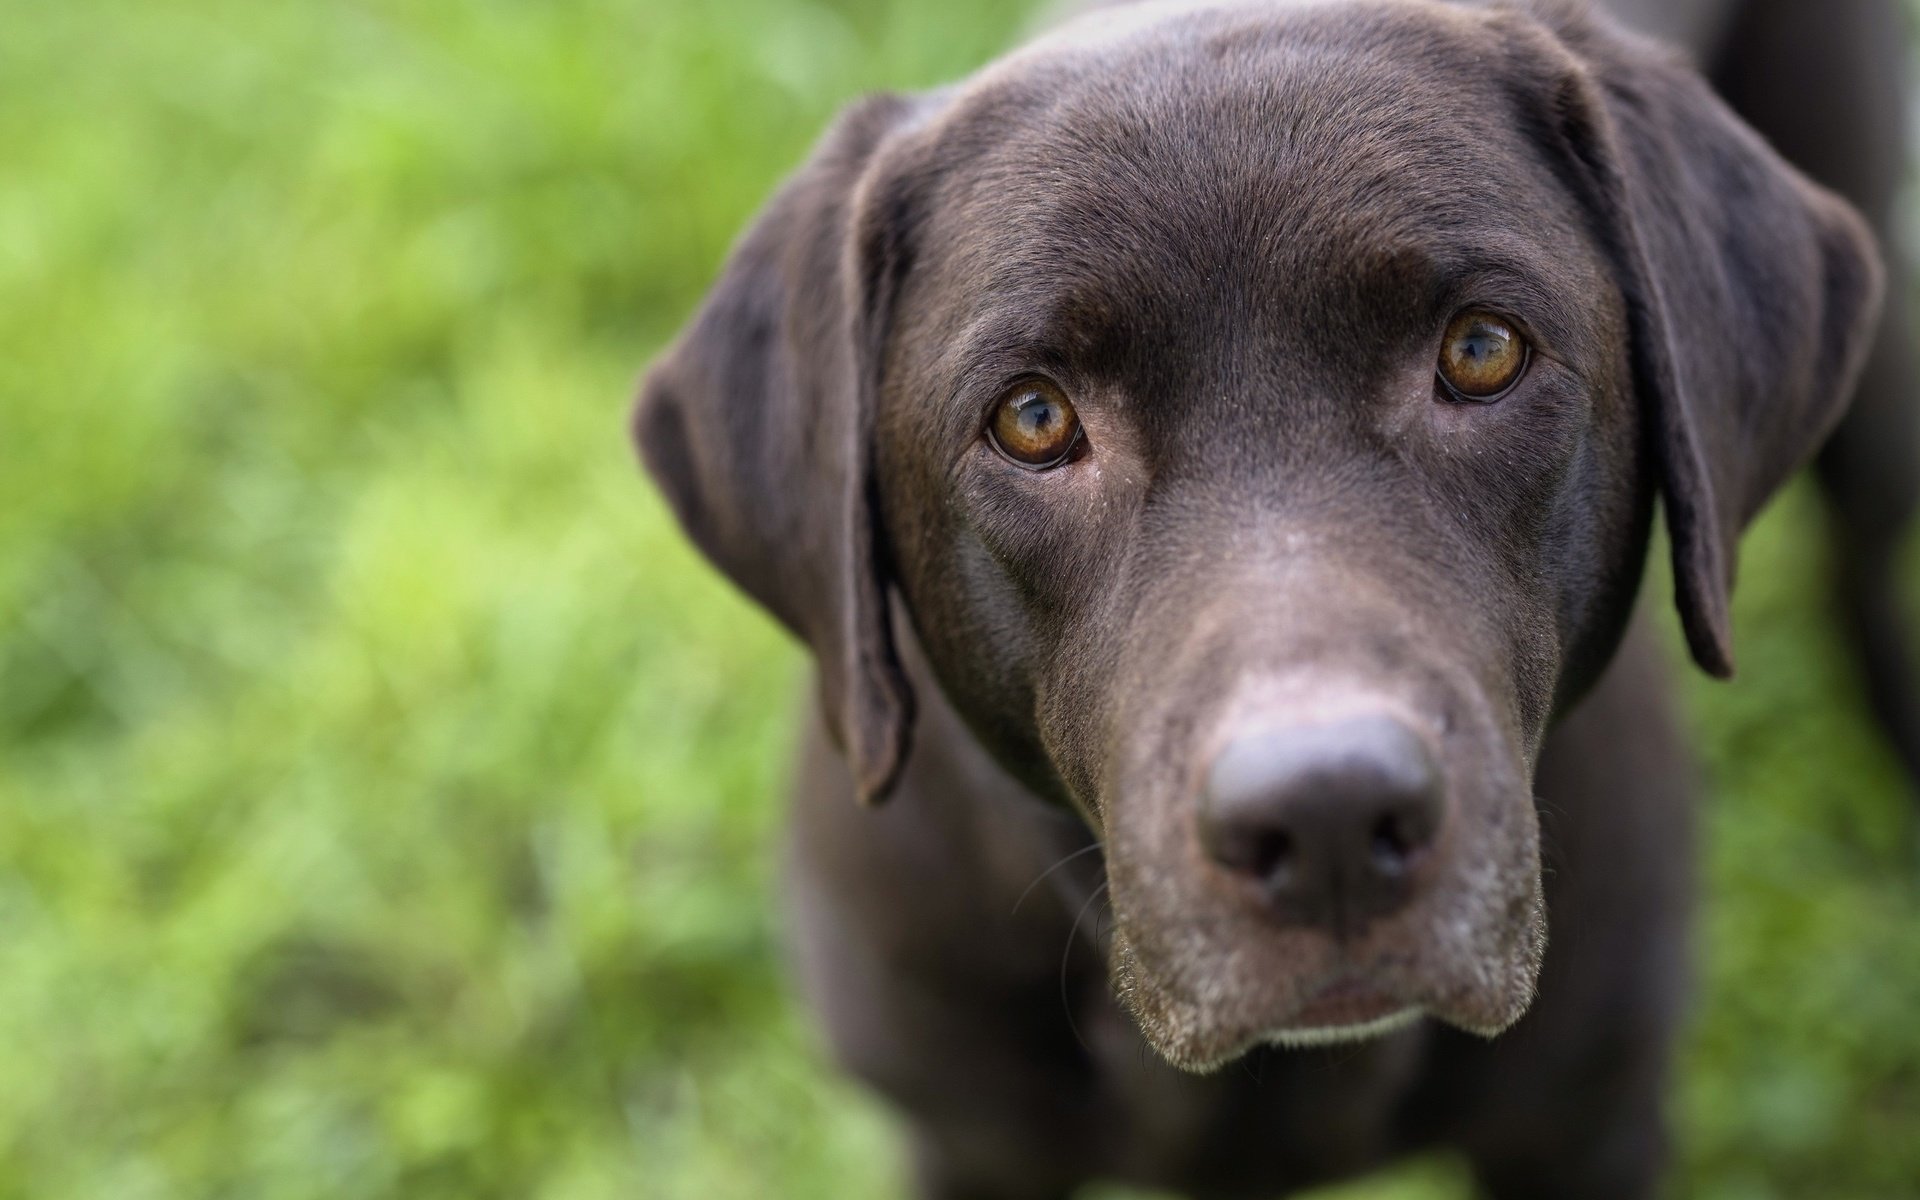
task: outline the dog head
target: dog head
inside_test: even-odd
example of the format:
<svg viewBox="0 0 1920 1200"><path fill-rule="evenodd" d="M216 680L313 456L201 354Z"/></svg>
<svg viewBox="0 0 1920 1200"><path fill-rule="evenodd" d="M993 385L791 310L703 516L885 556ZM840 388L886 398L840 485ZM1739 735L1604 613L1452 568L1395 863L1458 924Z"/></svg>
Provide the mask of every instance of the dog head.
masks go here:
<svg viewBox="0 0 1920 1200"><path fill-rule="evenodd" d="M1564 5L1306 1L1143 5L1087 16L942 93L869 99L848 112L744 238L696 320L646 379L635 425L645 459L699 547L813 648L825 708L867 801L883 798L907 754L913 700L895 648L895 595L943 692L993 754L1037 794L1080 811L1106 845L1116 987L1148 1039L1173 1064L1203 1070L1260 1043L1361 1035L1422 1012L1487 1035L1515 1021L1530 1001L1545 937L1532 772L1546 729L1608 662L1636 596L1656 496L1665 504L1682 623L1703 668L1731 672L1728 606L1738 532L1840 416L1870 329L1881 283L1870 237L1852 212L1790 170L1679 62Z"/></svg>

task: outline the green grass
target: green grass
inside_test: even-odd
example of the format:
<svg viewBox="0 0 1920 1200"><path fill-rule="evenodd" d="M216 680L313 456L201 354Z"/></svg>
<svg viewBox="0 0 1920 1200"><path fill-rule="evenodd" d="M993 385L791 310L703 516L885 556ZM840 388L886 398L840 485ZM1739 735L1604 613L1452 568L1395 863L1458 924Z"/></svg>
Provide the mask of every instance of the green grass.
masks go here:
<svg viewBox="0 0 1920 1200"><path fill-rule="evenodd" d="M738 229L843 100L870 86L923 86L960 74L1005 46L1025 7L847 0L262 3L257 0L12 0L0 15L0 892L0 1197L838 1197L888 1194L900 1166L885 1112L830 1072L782 980L771 859L801 655L688 551L631 462L622 423L637 370L688 313ZM1689 690L1714 777L1699 1016L1678 1098L1684 1196L1879 1200L1920 1193L1920 899L1900 781L1868 732L1820 606L1817 516L1803 495L1770 517L1744 568L1741 683ZM1342 1193L1357 1200L1459 1196L1445 1164Z"/></svg>

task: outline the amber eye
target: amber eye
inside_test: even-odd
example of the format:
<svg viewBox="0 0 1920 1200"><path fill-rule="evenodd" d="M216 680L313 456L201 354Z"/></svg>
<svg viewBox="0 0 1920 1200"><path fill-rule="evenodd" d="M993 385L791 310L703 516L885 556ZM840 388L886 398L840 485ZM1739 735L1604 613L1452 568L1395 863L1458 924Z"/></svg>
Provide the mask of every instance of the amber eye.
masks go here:
<svg viewBox="0 0 1920 1200"><path fill-rule="evenodd" d="M1073 406L1056 386L1043 380L1025 380L1005 393L993 414L990 432L991 441L1004 456L1022 466L1042 469L1056 466L1065 461L1079 439L1081 428Z"/></svg>
<svg viewBox="0 0 1920 1200"><path fill-rule="evenodd" d="M1531 349L1513 325L1486 310L1467 310L1454 317L1446 331L1440 353L1438 371L1442 382L1457 400L1485 401L1497 398L1517 383L1528 363Z"/></svg>

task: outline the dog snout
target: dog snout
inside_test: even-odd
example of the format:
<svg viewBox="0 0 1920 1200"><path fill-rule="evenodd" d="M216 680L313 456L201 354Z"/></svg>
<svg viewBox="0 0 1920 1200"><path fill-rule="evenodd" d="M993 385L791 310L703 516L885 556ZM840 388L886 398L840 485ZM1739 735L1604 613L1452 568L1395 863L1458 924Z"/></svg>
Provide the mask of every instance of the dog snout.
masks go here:
<svg viewBox="0 0 1920 1200"><path fill-rule="evenodd" d="M1299 724L1243 735L1228 743L1209 767L1199 811L1199 837L1208 857L1229 873L1255 882L1266 904L1286 923L1322 929L1342 938L1358 934L1370 920L1390 915L1405 906L1415 890L1416 869L1434 845L1444 813L1444 779L1425 740L1399 717L1375 713L1326 724Z"/></svg>

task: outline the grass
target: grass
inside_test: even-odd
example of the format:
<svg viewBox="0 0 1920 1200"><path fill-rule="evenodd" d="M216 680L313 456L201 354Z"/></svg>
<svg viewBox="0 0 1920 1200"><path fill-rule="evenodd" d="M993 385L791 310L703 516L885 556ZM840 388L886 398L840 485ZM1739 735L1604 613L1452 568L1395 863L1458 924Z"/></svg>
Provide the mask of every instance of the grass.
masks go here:
<svg viewBox="0 0 1920 1200"><path fill-rule="evenodd" d="M248 0L13 0L0 30L0 902L0 1197L832 1197L888 1194L900 1171L888 1117L826 1066L782 979L770 863L801 655L690 553L633 467L621 424L636 371L688 313L738 229L843 100L870 86L925 86L963 73L1009 42L1024 6L868 0L259 3ZM1817 512L1798 494L1766 521L1743 569L1741 683L1688 688L1713 777L1700 1003L1682 1077L1680 1196L1884 1200L1920 1189L1920 898L1902 784L1869 732L1820 602ZM1446 1163L1339 1193L1350 1200L1433 1200L1462 1194Z"/></svg>

